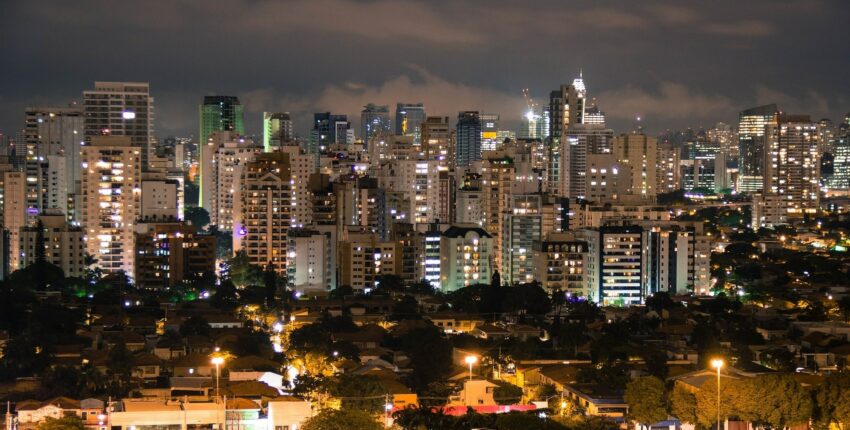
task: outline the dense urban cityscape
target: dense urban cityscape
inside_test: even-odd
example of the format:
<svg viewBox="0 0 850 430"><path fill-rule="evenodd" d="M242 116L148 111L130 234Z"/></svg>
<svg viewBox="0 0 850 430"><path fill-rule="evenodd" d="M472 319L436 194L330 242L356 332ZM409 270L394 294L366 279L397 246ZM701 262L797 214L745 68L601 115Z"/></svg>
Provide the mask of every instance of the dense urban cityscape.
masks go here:
<svg viewBox="0 0 850 430"><path fill-rule="evenodd" d="M570 60L557 81L534 82L546 92L515 86L516 109L483 102L448 111L409 95L365 97L354 112L347 103L306 112L303 104L258 110L254 93L206 90L186 95L194 107L188 114L158 100L156 81L126 79L127 73L90 64L91 79L78 84L73 96L43 94L22 105L1 96L0 141L0 398L4 430L411 430L452 429L651 430L843 429L850 421L850 104L844 93L831 100L847 115L824 118L827 111L783 94L736 107L737 117L717 109L704 115L682 105L685 127L648 125L639 110L625 122L616 92L594 92L594 72ZM746 21L746 33L731 27L706 27L706 33L739 41L771 34L772 22ZM694 23L686 7L659 4L656 14L669 23ZM599 15L613 30L630 27L625 15ZM369 9L384 4L335 2L330 5ZM174 125L187 118L191 132L173 133Z"/></svg>

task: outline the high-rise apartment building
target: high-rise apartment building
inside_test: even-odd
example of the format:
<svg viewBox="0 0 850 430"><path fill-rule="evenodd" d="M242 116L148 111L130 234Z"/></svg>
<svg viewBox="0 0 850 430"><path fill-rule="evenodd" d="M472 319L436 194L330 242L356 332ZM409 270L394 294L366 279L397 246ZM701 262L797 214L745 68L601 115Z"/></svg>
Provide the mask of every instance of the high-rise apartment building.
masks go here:
<svg viewBox="0 0 850 430"><path fill-rule="evenodd" d="M199 159L203 160L206 152L209 148L207 144L210 137L214 132L230 132L241 137L245 134L244 123L244 109L236 96L204 96L203 104L199 106L200 125L198 145L199 151ZM200 193L198 205L204 207L204 181L210 181L212 172L208 170L209 166L201 162L200 169ZM206 154L208 159L210 154Z"/></svg>
<svg viewBox="0 0 850 430"><path fill-rule="evenodd" d="M141 158L142 148L134 145L130 136L91 136L90 143L83 147L82 156L81 192L82 190L81 221L87 235L87 252L95 257L104 272L113 273L123 271L132 276L134 269L133 236L135 224L141 214Z"/></svg>
<svg viewBox="0 0 850 430"><path fill-rule="evenodd" d="M271 152L274 148L278 148L285 142L291 142L294 138L293 123L289 112L263 112L263 146L264 152Z"/></svg>
<svg viewBox="0 0 850 430"><path fill-rule="evenodd" d="M805 214L815 214L819 207L820 188L819 184L820 162L818 126L808 116L779 114L776 125L768 125L765 130L766 143L763 176L763 194L780 196L781 211L786 213L790 217L801 217Z"/></svg>
<svg viewBox="0 0 850 430"><path fill-rule="evenodd" d="M234 209L234 251L244 250L251 264L264 267L271 265L282 275L286 274L287 235L290 225L290 214L291 192L289 155L281 152L257 154L254 160L247 163L242 172L240 205L238 210Z"/></svg>
<svg viewBox="0 0 850 430"><path fill-rule="evenodd" d="M453 225L441 234L439 242L440 256L439 268L440 272L440 289L444 292L451 292L475 284L489 284L493 270L493 238L481 228L461 225Z"/></svg>
<svg viewBox="0 0 850 430"><path fill-rule="evenodd" d="M581 236L588 242L587 279L591 299L604 306L614 305L623 306L639 304L644 300L644 294L642 268L642 240L643 230L640 226L630 225L623 226L604 226L597 229L586 229L580 231Z"/></svg>
<svg viewBox="0 0 850 430"><path fill-rule="evenodd" d="M70 225L63 214L58 212L53 214L48 213L38 216L36 223L20 229L20 269L36 262L40 255L36 247L41 243L43 254L45 261L61 268L66 277L84 277L87 270L85 233L81 228Z"/></svg>
<svg viewBox="0 0 850 430"><path fill-rule="evenodd" d="M135 282L138 287L152 289L165 289L183 282L214 272L216 255L216 236L199 234L193 226L175 220L167 221L155 221L145 220L136 225L134 236L134 253L136 257L135 272Z"/></svg>
<svg viewBox="0 0 850 430"><path fill-rule="evenodd" d="M477 111L466 111L458 113L458 119L456 128L457 132L457 139L455 160L458 167L467 167L473 162L481 159L482 143L482 123L480 115Z"/></svg>
<svg viewBox="0 0 850 430"><path fill-rule="evenodd" d="M631 173L630 194L647 199L654 199L657 193L658 155L657 140L642 133L630 133L621 135L614 139L613 149L612 153L623 163L630 166Z"/></svg>
<svg viewBox="0 0 850 430"><path fill-rule="evenodd" d="M130 145L139 148L142 166L147 166L149 154L155 146L156 139L154 133L154 99L150 94L149 84L137 82L94 82L94 89L83 92L84 104L84 133L86 143L90 143L92 137L102 135L125 136L130 138Z"/></svg>
<svg viewBox="0 0 850 430"><path fill-rule="evenodd" d="M428 159L441 161L444 166L454 167L455 153L455 135L452 130L448 117L429 116L421 125L421 153Z"/></svg>
<svg viewBox="0 0 850 430"><path fill-rule="evenodd" d="M501 241L501 275L503 281L510 285L517 283L525 283L534 281L534 267L533 250L534 244L542 239L543 200L541 194L512 195L510 212L502 214L502 230L499 237Z"/></svg>
<svg viewBox="0 0 850 430"><path fill-rule="evenodd" d="M37 209L39 213L49 209L58 209L70 219L74 219L73 209L80 177L80 150L84 140L84 111L78 107L29 107L25 110L26 122L25 129L26 163L28 207ZM44 183L47 176L51 179ZM45 168L51 170L46 173Z"/></svg>
<svg viewBox="0 0 850 430"><path fill-rule="evenodd" d="M10 271L14 271L20 268L20 245L19 234L21 229L27 225L26 175L22 172L16 171L4 171L2 175L2 196L2 227L9 231L8 243L9 253L9 267Z"/></svg>
<svg viewBox="0 0 850 430"><path fill-rule="evenodd" d="M501 144L503 139L500 139L499 132L499 114L480 114L479 117L481 124L481 152L496 150L500 143Z"/></svg>
<svg viewBox="0 0 850 430"><path fill-rule="evenodd" d="M738 131L739 171L737 186L738 192L753 192L761 190L763 185L763 172L764 168L766 139L765 130L767 126L776 124L779 111L775 103L745 110L739 113Z"/></svg>
<svg viewBox="0 0 850 430"><path fill-rule="evenodd" d="M344 145L354 143L354 133L346 115L331 114L330 112L314 113L314 119L307 150L308 153L320 153L325 151L335 144Z"/></svg>

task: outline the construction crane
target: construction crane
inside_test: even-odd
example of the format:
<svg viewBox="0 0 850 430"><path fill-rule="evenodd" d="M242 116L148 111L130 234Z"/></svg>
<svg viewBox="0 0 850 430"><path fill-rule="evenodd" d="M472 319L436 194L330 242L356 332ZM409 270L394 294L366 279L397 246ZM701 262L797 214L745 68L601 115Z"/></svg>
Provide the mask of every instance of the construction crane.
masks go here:
<svg viewBox="0 0 850 430"><path fill-rule="evenodd" d="M527 105L529 111L534 112L535 110L536 105L533 100L529 95L529 90L530 89L526 88L522 90L522 92L523 96Z"/></svg>

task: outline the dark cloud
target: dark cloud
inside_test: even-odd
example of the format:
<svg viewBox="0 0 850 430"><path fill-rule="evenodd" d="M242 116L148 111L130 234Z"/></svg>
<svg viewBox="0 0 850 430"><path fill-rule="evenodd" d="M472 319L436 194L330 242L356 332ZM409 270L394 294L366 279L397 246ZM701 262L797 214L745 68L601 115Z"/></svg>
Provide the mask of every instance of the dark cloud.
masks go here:
<svg viewBox="0 0 850 430"><path fill-rule="evenodd" d="M618 130L630 128L636 115L642 115L649 130L693 126L733 120L738 110L761 102L776 101L787 110L837 118L846 112L850 88L844 72L850 65L850 47L846 43L850 4L845 2L752 0L748 1L677 2L673 1L617 2L542 0L519 1L381 0L154 0L138 2L44 0L37 2L0 2L0 51L5 69L0 84L0 131L19 129L26 104L61 104L76 98L96 80L149 80L156 98L158 135L196 133L198 104L204 94L237 94L247 106L249 131L259 132L260 112L267 109L293 111L305 129L311 111L327 109L349 114L356 121L360 107L367 103L424 102L430 114L453 115L460 109L474 109L501 114L507 124L515 126L524 107L520 89L528 87L539 103L561 83L569 83L582 68L588 88Z"/></svg>

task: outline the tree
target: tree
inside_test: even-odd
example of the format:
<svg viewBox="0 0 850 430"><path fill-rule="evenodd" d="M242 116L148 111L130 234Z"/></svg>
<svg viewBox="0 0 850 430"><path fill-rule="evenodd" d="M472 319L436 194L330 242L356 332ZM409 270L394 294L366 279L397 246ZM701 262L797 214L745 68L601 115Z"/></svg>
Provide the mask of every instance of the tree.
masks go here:
<svg viewBox="0 0 850 430"><path fill-rule="evenodd" d="M268 305L274 305L279 281L279 277L272 263L267 264L263 273L263 284L265 288L265 298Z"/></svg>
<svg viewBox="0 0 850 430"><path fill-rule="evenodd" d="M643 426L649 426L655 423L662 421L667 418L667 408L666 393L664 382L660 379L654 376L644 376L636 379L627 384L624 396L625 401L629 406L629 418L639 423Z"/></svg>
<svg viewBox="0 0 850 430"><path fill-rule="evenodd" d="M524 430L531 429L556 430L565 429L565 427L556 421L544 419L536 414L532 414L513 412L498 414L495 421L495 427L499 430Z"/></svg>
<svg viewBox="0 0 850 430"><path fill-rule="evenodd" d="M123 397L127 395L129 391L132 372L135 365L135 358L123 343L119 343L110 350L108 357L107 370L107 375L108 384L107 391L109 395L116 397Z"/></svg>
<svg viewBox="0 0 850 430"><path fill-rule="evenodd" d="M850 295L846 295L839 299L837 303L842 315L845 322L850 321Z"/></svg>
<svg viewBox="0 0 850 430"><path fill-rule="evenodd" d="M372 414L382 411L385 403L385 397L386 391L380 383L377 377L357 375L350 375L342 374L331 384L330 393L333 397L340 398L343 409L354 409L363 411Z"/></svg>
<svg viewBox="0 0 850 430"><path fill-rule="evenodd" d="M424 390L432 383L440 380L450 372L452 367L452 345L441 336L440 330L433 326L429 326L412 330L403 336L401 340L402 348L411 361L411 366L413 370L409 376L410 385L416 390Z"/></svg>
<svg viewBox="0 0 850 430"><path fill-rule="evenodd" d="M301 428L303 430L381 430L385 427L377 421L373 416L368 413L359 410L349 409L336 410L330 409L324 409L314 416L308 419Z"/></svg>
<svg viewBox="0 0 850 430"><path fill-rule="evenodd" d="M81 418L75 415L67 415L61 418L56 418L48 417L37 426L37 430L85 430L85 425Z"/></svg>
<svg viewBox="0 0 850 430"><path fill-rule="evenodd" d="M190 222L197 230L201 230L210 223L211 220L208 211L201 207L187 207L184 211L184 219Z"/></svg>
<svg viewBox="0 0 850 430"><path fill-rule="evenodd" d="M697 424L697 414L696 399L695 395L680 385L679 384L675 384L670 394L670 398L671 414L677 418L683 423Z"/></svg>
<svg viewBox="0 0 850 430"><path fill-rule="evenodd" d="M494 397L497 403L504 405L517 404L522 400L523 392L522 388L504 381L493 381L499 386L494 389Z"/></svg>
<svg viewBox="0 0 850 430"><path fill-rule="evenodd" d="M837 423L842 430L850 423L850 374L844 373L833 373L826 377L822 384L817 388L815 396L816 404L817 405L814 416L815 420L826 428L833 423Z"/></svg>
<svg viewBox="0 0 850 430"><path fill-rule="evenodd" d="M228 261L229 273L230 278L237 287L243 287L251 285L264 285L263 278L263 272L258 266L251 264L246 252L241 250Z"/></svg>
<svg viewBox="0 0 850 430"><path fill-rule="evenodd" d="M419 305L415 298L409 295L405 295L399 300L394 303L391 315L387 318L391 321L412 320L418 320L422 318L419 309Z"/></svg>

